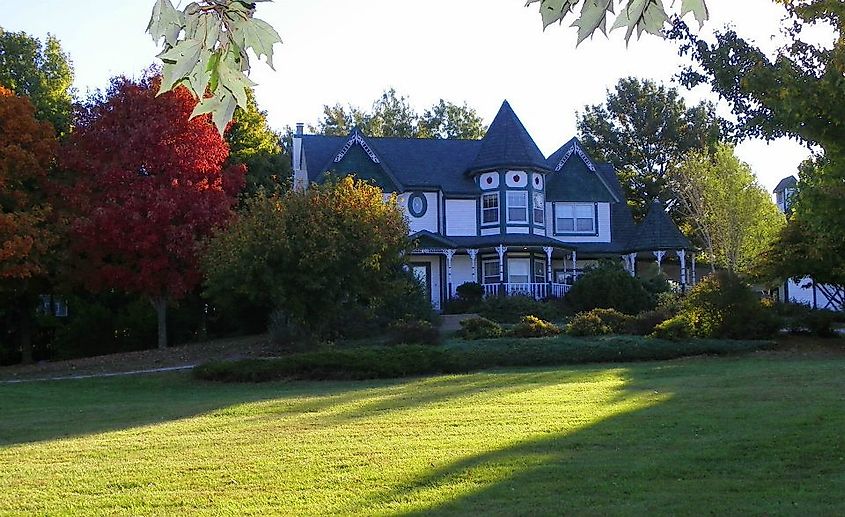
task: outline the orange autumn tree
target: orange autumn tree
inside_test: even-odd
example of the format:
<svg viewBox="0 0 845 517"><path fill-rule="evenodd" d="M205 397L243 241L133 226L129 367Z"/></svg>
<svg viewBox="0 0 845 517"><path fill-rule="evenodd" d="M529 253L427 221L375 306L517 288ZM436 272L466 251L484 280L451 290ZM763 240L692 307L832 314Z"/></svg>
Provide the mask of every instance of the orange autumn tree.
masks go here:
<svg viewBox="0 0 845 517"><path fill-rule="evenodd" d="M36 121L34 107L27 98L15 96L11 91L0 86L0 295L4 304L14 313L13 321L17 322L16 331L19 337L23 362L32 362L31 325L39 287L47 274L47 260L57 239L48 224L48 216L52 209L45 196L45 190L49 169L53 161L57 145L53 128L49 123Z"/></svg>

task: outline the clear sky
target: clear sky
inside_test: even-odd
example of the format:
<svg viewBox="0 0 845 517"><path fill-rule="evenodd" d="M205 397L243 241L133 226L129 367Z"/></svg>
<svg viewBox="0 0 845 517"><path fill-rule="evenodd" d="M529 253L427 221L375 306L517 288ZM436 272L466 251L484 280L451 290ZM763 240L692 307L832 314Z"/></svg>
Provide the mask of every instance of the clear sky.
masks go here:
<svg viewBox="0 0 845 517"><path fill-rule="evenodd" d="M394 87L421 110L442 98L475 106L489 124L503 99L508 99L544 153L550 154L575 134L576 112L587 104L600 103L619 78L632 75L670 83L682 63L673 44L650 36L626 46L619 30L609 40L600 35L575 48L575 30L553 26L543 32L536 4L526 9L523 0L428 0L420 3L403 0L280 0L260 4L257 15L271 23L281 34L285 44L276 47L275 73L262 63L253 65L258 103L269 113L270 124L277 129L300 122L312 123L319 118L324 104L349 103L367 108L387 87ZM110 77L117 74L136 75L153 61L157 50L145 30L154 0L0 0L1 24L6 30L23 31L35 36L56 35L74 62L79 92L105 87ZM713 18L706 29L730 24L768 50L776 47L783 9L769 0L707 0ZM810 153L796 142L783 140L768 144L757 141L743 143L737 153L753 167L762 184L771 190L782 177L794 173L798 164ZM691 92L680 89L690 102L713 97L705 87Z"/></svg>

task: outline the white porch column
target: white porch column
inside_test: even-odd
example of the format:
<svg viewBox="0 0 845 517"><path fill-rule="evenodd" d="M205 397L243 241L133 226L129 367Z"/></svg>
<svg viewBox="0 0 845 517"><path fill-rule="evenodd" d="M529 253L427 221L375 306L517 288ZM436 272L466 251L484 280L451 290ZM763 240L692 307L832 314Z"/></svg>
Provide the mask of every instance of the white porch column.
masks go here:
<svg viewBox="0 0 845 517"><path fill-rule="evenodd" d="M658 266L658 270L662 273L662 262L666 254L666 251L654 251L653 253L656 258L656 261Z"/></svg>
<svg viewBox="0 0 845 517"><path fill-rule="evenodd" d="M696 267L696 256L695 252L693 252L691 262L692 260L692 269L691 286L695 286L697 282Z"/></svg>
<svg viewBox="0 0 845 517"><path fill-rule="evenodd" d="M678 257L680 261L680 280L682 292L686 290L687 281L686 260L686 250L682 249L676 252Z"/></svg>
<svg viewBox="0 0 845 517"><path fill-rule="evenodd" d="M552 282L552 256L554 248L552 247L544 247L543 250L545 251L547 258L547 270L546 272L547 282L550 283Z"/></svg>
<svg viewBox="0 0 845 517"><path fill-rule="evenodd" d="M452 274L452 259L457 250L447 249L443 251L446 258L447 268L447 287L448 299L451 299L453 297Z"/></svg>
<svg viewBox="0 0 845 517"><path fill-rule="evenodd" d="M576 279L577 271L577 253L574 249L571 254L572 268L573 284Z"/></svg>
<svg viewBox="0 0 845 517"><path fill-rule="evenodd" d="M499 245L496 249L499 256L499 275L500 283L504 283L504 259L507 249L507 247L503 245Z"/></svg>
<svg viewBox="0 0 845 517"><path fill-rule="evenodd" d="M477 260L478 250L476 249L467 249L466 251L470 257L472 265L472 274L473 282L478 283Z"/></svg>
<svg viewBox="0 0 845 517"><path fill-rule="evenodd" d="M630 272L631 276L636 276L636 265L637 253L631 253L630 255L629 253Z"/></svg>

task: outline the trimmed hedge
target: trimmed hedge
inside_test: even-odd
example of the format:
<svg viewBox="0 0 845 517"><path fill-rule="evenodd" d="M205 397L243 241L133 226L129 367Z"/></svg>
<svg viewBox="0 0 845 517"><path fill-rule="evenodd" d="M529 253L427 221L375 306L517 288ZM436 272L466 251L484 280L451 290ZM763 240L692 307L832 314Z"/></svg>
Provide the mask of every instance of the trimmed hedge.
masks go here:
<svg viewBox="0 0 845 517"><path fill-rule="evenodd" d="M721 355L742 353L771 348L774 343L761 341L692 340L682 341L670 341L633 336L612 336L600 338L584 339L562 336L533 339L505 338L472 342L459 340L440 347L410 345L324 350L297 354L275 359L254 359L207 363L194 369L194 375L200 379L227 382L259 382L292 379L356 379L397 378L418 375L449 373L464 373L487 368L531 366L551 366L586 363L661 360L704 354Z"/></svg>

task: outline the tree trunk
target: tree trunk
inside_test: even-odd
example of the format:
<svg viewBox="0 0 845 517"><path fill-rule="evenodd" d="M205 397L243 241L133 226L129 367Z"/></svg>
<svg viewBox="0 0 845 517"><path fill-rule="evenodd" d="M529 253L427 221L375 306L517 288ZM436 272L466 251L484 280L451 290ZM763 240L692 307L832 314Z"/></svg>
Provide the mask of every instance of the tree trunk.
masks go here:
<svg viewBox="0 0 845 517"><path fill-rule="evenodd" d="M34 363L32 341L32 315L28 309L27 311L28 305L24 304L24 307L20 309L20 316L19 338L22 356L21 362L24 364L30 364Z"/></svg>
<svg viewBox="0 0 845 517"><path fill-rule="evenodd" d="M167 338L167 297L158 297L149 299L155 310L157 315L158 331L158 349L164 349L168 347Z"/></svg>

